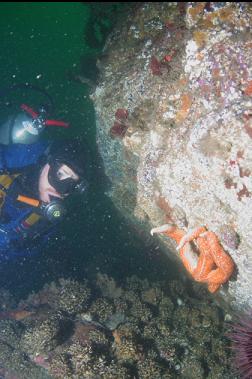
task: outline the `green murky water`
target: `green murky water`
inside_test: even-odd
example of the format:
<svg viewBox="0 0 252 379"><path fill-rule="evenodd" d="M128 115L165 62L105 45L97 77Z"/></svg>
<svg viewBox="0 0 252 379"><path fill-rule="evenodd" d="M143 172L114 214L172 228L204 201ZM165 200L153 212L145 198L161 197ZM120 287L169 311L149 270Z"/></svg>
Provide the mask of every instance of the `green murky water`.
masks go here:
<svg viewBox="0 0 252 379"><path fill-rule="evenodd" d="M169 266L166 258L160 255L159 260L165 260L167 269L161 271L157 258L158 252L149 251L134 233L125 223L104 193L108 187L96 149L94 111L88 96L89 88L78 81L78 75L84 75L95 81L96 72L94 62L101 51L105 36L113 25L110 16L123 11L125 4L104 4L99 6L99 11L92 5L76 2L56 3L0 3L0 29L2 52L0 56L1 68L1 89L13 84L28 82L45 89L53 98L55 107L52 117L70 122L71 126L67 131L55 128L45 133L44 138L60 138L64 135L69 137L76 136L81 139L85 138L85 142L91 156L91 175L90 192L85 202L76 197L68 204L70 209L66 219L61 226L57 240L53 240L42 255L24 262L6 264L1 269L1 286L13 292L19 297L33 290L39 289L45 282L64 276L78 278L95 275L98 269L119 278L122 274L127 275L136 274L144 277L147 272L154 277L168 276ZM27 91L15 90L10 97L13 107L7 108L2 104L1 114L2 118L7 114L16 110L18 105L24 101L34 107L45 100L39 94ZM97 20L97 15L105 19Z"/></svg>

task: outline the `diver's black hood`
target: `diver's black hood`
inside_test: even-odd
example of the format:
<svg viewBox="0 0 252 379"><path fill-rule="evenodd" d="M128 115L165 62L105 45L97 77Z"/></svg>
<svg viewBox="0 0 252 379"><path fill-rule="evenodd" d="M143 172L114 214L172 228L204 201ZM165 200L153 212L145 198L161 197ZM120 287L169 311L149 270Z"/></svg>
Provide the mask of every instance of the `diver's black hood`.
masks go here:
<svg viewBox="0 0 252 379"><path fill-rule="evenodd" d="M87 165L86 156L81 145L74 140L63 142L56 142L51 145L48 152L40 157L39 161L36 164L28 166L20 170L20 175L15 180L15 185L11 186L9 190L11 196L16 197L20 194L32 198L39 199L39 180L42 169L47 163L52 167L49 171L50 175L48 176L49 182L58 192L62 194L72 192L72 191L78 182L74 182L70 179L59 181L56 176L57 170L59 164L65 164L71 168L79 177L81 182L87 175L86 169Z"/></svg>
<svg viewBox="0 0 252 379"><path fill-rule="evenodd" d="M68 194L74 191L77 185L83 182L83 181L87 175L86 170L87 165L86 162L86 157L84 153L83 148L76 139L75 140L67 141L59 145L58 143L51 146L50 151L48 155L48 162L50 166L48 176L48 180L51 185L62 195ZM68 178L61 180L58 176L58 169L63 165L65 165L72 169L74 173L80 177L77 181L72 178Z"/></svg>
<svg viewBox="0 0 252 379"><path fill-rule="evenodd" d="M79 142L75 140L67 141L61 143L58 142L51 145L49 154L48 155L48 163L53 165L57 162L62 164L66 164L68 166L81 178L85 175L86 167L86 162L87 158L82 146L81 146Z"/></svg>

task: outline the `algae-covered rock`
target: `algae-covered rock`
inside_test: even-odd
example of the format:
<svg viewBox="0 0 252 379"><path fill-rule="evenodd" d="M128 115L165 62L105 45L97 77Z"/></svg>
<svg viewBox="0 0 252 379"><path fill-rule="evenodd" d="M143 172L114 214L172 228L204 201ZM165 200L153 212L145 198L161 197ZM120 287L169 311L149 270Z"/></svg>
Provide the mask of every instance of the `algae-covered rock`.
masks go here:
<svg viewBox="0 0 252 379"><path fill-rule="evenodd" d="M40 354L47 354L59 345L63 343L71 334L73 330L73 323L66 318L59 312L48 316L46 320L41 321L39 320L25 330L23 334L21 339L21 343L22 349L28 353L29 355L34 357Z"/></svg>
<svg viewBox="0 0 252 379"><path fill-rule="evenodd" d="M100 296L99 286L91 289L94 294L91 304L86 304L83 312L74 314L62 310L61 302L52 302L52 293L58 293L58 289L48 293L49 305L44 301L38 305L39 294L34 294L21 304L27 308L36 302L36 311L30 313L19 321L10 319L0 320L0 363L4 371L12 374L16 379L37 378L74 379L85 378L89 379L138 378L189 378L194 372L196 378L213 378L210 374L214 371L216 378L222 375L225 379L237 377L230 371L231 354L229 343L225 335L226 331L224 311L213 302L210 296L206 294L204 300L192 297L192 289L181 282L172 281L171 287L166 283L156 281L152 283L146 279L140 279L135 276L127 279L124 284L120 283L122 297L111 297L109 291L104 298ZM119 288L119 284L112 278L105 278L115 288ZM9 312L9 316L20 314L21 310ZM47 289L56 287L48 285Z"/></svg>
<svg viewBox="0 0 252 379"><path fill-rule="evenodd" d="M203 365L200 361L195 358L193 359L188 357L188 358L183 361L181 372L181 378L186 379L203 379L206 377Z"/></svg>
<svg viewBox="0 0 252 379"><path fill-rule="evenodd" d="M104 57L99 60L100 82L92 96L96 113L97 129L97 144L104 163L105 171L111 182L108 194L119 209L147 239L151 228L169 222L189 228L205 225L216 234L227 253L232 256L238 272L220 292L221 296L234 307L242 308L244 304L252 306L251 288L252 252L252 211L252 179L251 175L252 153L252 126L251 122L252 92L252 58L250 52L252 41L251 25L252 19L252 8L249 2L196 2L192 3L146 2L137 5L125 18L125 23L118 25L104 47ZM173 242L168 237L161 237L165 251L171 258L180 261Z"/></svg>
<svg viewBox="0 0 252 379"><path fill-rule="evenodd" d="M110 300L103 298L97 298L91 305L89 309L90 314L98 321L102 323L106 321L114 314L114 310L115 310L114 306Z"/></svg>
<svg viewBox="0 0 252 379"><path fill-rule="evenodd" d="M7 343L12 346L14 347L18 347L19 341L24 329L21 323L15 320L9 320L5 319L7 320L0 320L0 340L5 343Z"/></svg>
<svg viewBox="0 0 252 379"><path fill-rule="evenodd" d="M35 294L36 293L31 294L25 302L20 302L20 308L24 304L28 305L32 307L37 307L45 304L55 310L60 310L66 312L71 315L77 313L86 309L90 295L90 290L86 283L78 282L74 280L61 278L57 282L53 282L49 284L46 284L42 290Z"/></svg>
<svg viewBox="0 0 252 379"><path fill-rule="evenodd" d="M5 374L4 378L8 378L27 379L27 378L34 379L52 379L50 375L42 368L38 366L28 359L26 354L20 350L13 348L9 343L0 341L0 363L1 373Z"/></svg>

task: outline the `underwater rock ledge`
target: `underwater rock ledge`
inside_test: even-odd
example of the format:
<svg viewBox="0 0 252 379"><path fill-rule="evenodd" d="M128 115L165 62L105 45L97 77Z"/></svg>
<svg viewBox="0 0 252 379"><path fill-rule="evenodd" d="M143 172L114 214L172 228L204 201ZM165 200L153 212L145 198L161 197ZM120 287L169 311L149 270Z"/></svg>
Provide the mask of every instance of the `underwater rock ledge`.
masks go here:
<svg viewBox="0 0 252 379"><path fill-rule="evenodd" d="M103 56L98 63L100 71L100 83L91 97L95 106L97 125L97 144L103 160L106 174L112 183L109 195L122 214L134 224L139 231L147 236L152 228L170 222L186 229L205 225L217 235L224 249L232 258L238 270L218 293L234 308L252 307L251 275L252 269L252 182L251 178L252 148L251 142L252 134L252 36L251 32L252 10L250 3L230 3L206 2L184 3L169 2L159 3L146 2L136 5L125 19L124 23L116 27L106 43ZM179 260L174 244L168 237L159 237L165 250L171 258Z"/></svg>

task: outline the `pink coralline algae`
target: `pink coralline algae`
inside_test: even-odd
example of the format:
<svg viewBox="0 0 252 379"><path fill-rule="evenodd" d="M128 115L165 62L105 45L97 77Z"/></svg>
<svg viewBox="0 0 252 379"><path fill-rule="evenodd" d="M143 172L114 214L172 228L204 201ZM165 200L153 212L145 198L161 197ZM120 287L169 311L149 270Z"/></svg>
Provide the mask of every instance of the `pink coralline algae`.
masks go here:
<svg viewBox="0 0 252 379"><path fill-rule="evenodd" d="M238 192L237 193L237 197L239 201L241 201L243 197L251 197L251 192L249 192L249 191L245 184L242 184L242 189ZM233 188L237 189L238 185L230 178L226 178L224 182L226 188L229 189Z"/></svg>
<svg viewBox="0 0 252 379"><path fill-rule="evenodd" d="M129 125L128 126L127 120L128 116L128 112L126 109L120 108L116 110L115 115L115 120L113 125L110 130L110 134L112 138L119 137L119 138L123 138L125 135Z"/></svg>
<svg viewBox="0 0 252 379"><path fill-rule="evenodd" d="M46 369L49 369L49 365L48 358L42 355L38 355L33 358L33 362L42 367Z"/></svg>
<svg viewBox="0 0 252 379"><path fill-rule="evenodd" d="M150 63L150 69L153 75L162 75L161 68L161 62L154 56L152 56Z"/></svg>
<svg viewBox="0 0 252 379"><path fill-rule="evenodd" d="M251 122L245 122L244 126L246 133L250 136L248 137L252 138L252 131Z"/></svg>
<svg viewBox="0 0 252 379"><path fill-rule="evenodd" d="M172 57L174 57L170 54L171 55L165 55L163 59L165 62L169 62L172 61Z"/></svg>
<svg viewBox="0 0 252 379"><path fill-rule="evenodd" d="M174 50L170 50L168 54L166 54L163 58L163 62L165 63L169 62L167 63L171 62L176 54L176 51Z"/></svg>
<svg viewBox="0 0 252 379"><path fill-rule="evenodd" d="M248 96L251 96L252 94L252 80L248 82L246 87L244 91L244 94Z"/></svg>
<svg viewBox="0 0 252 379"><path fill-rule="evenodd" d="M238 151L237 154L237 156L235 160L231 160L229 161L229 165L234 167L237 166L239 171L239 174L240 178L247 177L249 177L251 173L252 172L248 169L245 169L240 165L239 160L244 159L244 155L243 157L244 152L242 151Z"/></svg>
<svg viewBox="0 0 252 379"><path fill-rule="evenodd" d="M237 183L236 183L229 177L225 179L224 183L226 188L228 189L233 188L237 188Z"/></svg>
<svg viewBox="0 0 252 379"><path fill-rule="evenodd" d="M165 27L170 31L175 29L176 27L175 23L171 21L167 21L165 24Z"/></svg>
<svg viewBox="0 0 252 379"><path fill-rule="evenodd" d="M222 242L224 242L227 247L233 250L235 250L238 248L240 241L239 235L237 233L232 227L227 225L223 225L220 230L220 235Z"/></svg>
<svg viewBox="0 0 252 379"><path fill-rule="evenodd" d="M243 117L244 121L244 126L246 133L250 136L248 137L252 138L252 130L251 119L252 115L249 111L249 113L244 113Z"/></svg>
<svg viewBox="0 0 252 379"><path fill-rule="evenodd" d="M152 75L156 75L161 76L165 71L169 70L169 64L173 59L174 56L176 52L174 49L167 54L159 61L155 56L152 56L150 63L150 68Z"/></svg>
<svg viewBox="0 0 252 379"><path fill-rule="evenodd" d="M115 118L119 120L119 121L126 120L128 117L128 111L126 109L121 108L117 109L117 110L115 114Z"/></svg>
<svg viewBox="0 0 252 379"><path fill-rule="evenodd" d="M238 169L240 179L241 178L248 177L252 174L251 173L250 169L242 167L241 166L240 161L245 158L244 157L244 151L242 150L243 151L238 151L235 159L230 160L229 163L230 168L236 169L237 170ZM244 183L240 183L242 184L242 189L241 189L236 193L237 197L238 200L241 201L243 197L251 197L251 193L248 189L246 185ZM238 189L238 183L231 178L227 177L224 182L226 188L229 189L231 188Z"/></svg>
<svg viewBox="0 0 252 379"><path fill-rule="evenodd" d="M246 184L243 184L243 188L237 193L238 199L240 202L243 196L248 197L252 196L251 195L251 192L249 192L246 186L244 185Z"/></svg>
<svg viewBox="0 0 252 379"><path fill-rule="evenodd" d="M111 137L119 137L123 138L125 135L128 127L127 126L127 125L122 124L116 121L115 121L112 128L110 129L110 133Z"/></svg>

